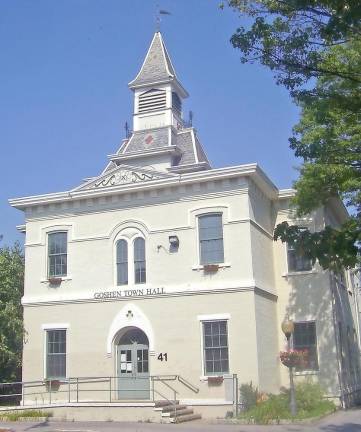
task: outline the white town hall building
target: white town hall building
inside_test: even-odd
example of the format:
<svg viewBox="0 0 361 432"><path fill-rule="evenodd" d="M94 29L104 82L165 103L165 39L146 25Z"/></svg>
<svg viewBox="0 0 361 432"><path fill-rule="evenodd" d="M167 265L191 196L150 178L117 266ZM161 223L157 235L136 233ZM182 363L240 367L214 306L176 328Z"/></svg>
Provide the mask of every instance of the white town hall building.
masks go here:
<svg viewBox="0 0 361 432"><path fill-rule="evenodd" d="M193 127L185 123L182 116L182 101L189 95L178 78L160 32L156 32L139 73L128 85L134 94L133 132L109 158L103 172L69 191L9 200L11 205L24 212L26 270L23 303L26 334L23 357L23 382L39 382L36 393L30 383L24 386L22 403L43 405L56 402L67 417L101 418L103 414L112 419L158 419L155 401L179 400L185 415L191 416L193 411L207 417L224 416L237 402L237 384L253 382L261 391L277 393L282 385L288 387L288 370L280 363L279 354L286 342L280 326L287 313L295 323L292 345L309 353L307 362L295 372L296 381L309 377L323 384L328 396L349 403L360 389L357 312L350 274L335 275L296 255L292 248L273 240L273 230L278 223L287 220L317 231L327 224L337 226L349 217L342 203L336 200L305 219L295 220L290 209L291 189L279 190L256 163L213 169Z"/></svg>

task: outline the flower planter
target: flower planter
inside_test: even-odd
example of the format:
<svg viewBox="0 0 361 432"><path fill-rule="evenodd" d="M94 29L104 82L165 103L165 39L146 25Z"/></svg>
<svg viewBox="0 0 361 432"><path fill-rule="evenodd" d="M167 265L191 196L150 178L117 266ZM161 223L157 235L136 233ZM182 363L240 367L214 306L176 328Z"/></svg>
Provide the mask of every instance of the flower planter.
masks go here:
<svg viewBox="0 0 361 432"><path fill-rule="evenodd" d="M210 264L206 265L205 264L203 268L204 272L209 273L213 273L217 272L219 268L218 264Z"/></svg>
<svg viewBox="0 0 361 432"><path fill-rule="evenodd" d="M49 284L52 285L60 285L62 281L62 278L58 277L50 277L48 280Z"/></svg>
<svg viewBox="0 0 361 432"><path fill-rule="evenodd" d="M283 365L284 365L289 368L294 367L301 366L306 360L308 352L304 350L290 350L288 351L280 352L280 359Z"/></svg>
<svg viewBox="0 0 361 432"><path fill-rule="evenodd" d="M208 377L207 382L208 380L208 384L213 385L221 385L223 382L223 376L211 376L213 377Z"/></svg>
<svg viewBox="0 0 361 432"><path fill-rule="evenodd" d="M58 390L60 386L61 382L61 381L56 379L52 380L51 379L48 379L44 380L44 383L48 389L54 390Z"/></svg>

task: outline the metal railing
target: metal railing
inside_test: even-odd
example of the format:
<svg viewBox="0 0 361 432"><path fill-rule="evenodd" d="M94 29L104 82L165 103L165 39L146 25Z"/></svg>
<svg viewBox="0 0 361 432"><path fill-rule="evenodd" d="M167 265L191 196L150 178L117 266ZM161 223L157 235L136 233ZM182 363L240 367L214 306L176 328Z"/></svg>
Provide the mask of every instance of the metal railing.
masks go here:
<svg viewBox="0 0 361 432"><path fill-rule="evenodd" d="M166 401L171 405L175 422L177 418L177 403L180 392L179 385L176 389L176 383L179 383L195 394L199 393L199 388L180 375L151 375L147 377L100 376L96 377L72 377L62 380L48 380L6 383L0 383L0 405L12 400L14 405L27 406L63 404L64 403L82 403L86 402L97 403L113 403L125 400L147 400L155 402L158 397ZM238 414L239 405L238 398L238 376L234 374L228 378L232 380L232 396L234 413ZM127 384L133 379L133 387Z"/></svg>
<svg viewBox="0 0 361 432"><path fill-rule="evenodd" d="M93 377L70 377L66 379L54 379L20 382L0 383L0 405L2 401L14 400L14 404L26 405L26 400L32 400L34 403L34 396L37 404L52 404L59 401L59 395L63 396L61 401L70 403L83 401L102 402L117 402L122 399L121 395L127 392L133 396L133 399L138 399L137 393L149 394L143 400L155 400L155 395L159 394L163 399L170 400L155 388L155 383L159 382L165 387L172 391L172 395L176 398L178 391L167 382L177 380L195 392L200 391L186 380L178 375L152 375L148 377L101 376ZM107 397L98 398L94 395L108 393ZM138 384L131 387L128 383L131 381ZM84 400L83 394L88 395ZM127 399L132 399L130 395Z"/></svg>

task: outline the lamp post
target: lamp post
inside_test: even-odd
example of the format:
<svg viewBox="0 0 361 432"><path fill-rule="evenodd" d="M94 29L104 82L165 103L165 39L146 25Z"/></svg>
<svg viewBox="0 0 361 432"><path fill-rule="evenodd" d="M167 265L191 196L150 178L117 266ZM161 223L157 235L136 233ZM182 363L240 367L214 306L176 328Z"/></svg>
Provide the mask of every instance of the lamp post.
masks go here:
<svg viewBox="0 0 361 432"><path fill-rule="evenodd" d="M291 364L289 367L290 390L290 411L292 416L295 416L297 413L297 407L296 403L295 390L293 376L293 367ZM282 330L285 335L287 339L287 347L288 353L290 350L290 338L294 331L294 322L290 319L288 314L287 314L284 319L281 326Z"/></svg>

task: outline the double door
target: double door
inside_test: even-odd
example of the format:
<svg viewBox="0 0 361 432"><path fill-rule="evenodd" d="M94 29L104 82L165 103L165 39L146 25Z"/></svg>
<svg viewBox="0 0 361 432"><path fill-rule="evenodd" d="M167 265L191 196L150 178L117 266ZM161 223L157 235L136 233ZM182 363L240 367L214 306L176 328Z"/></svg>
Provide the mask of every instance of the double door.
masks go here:
<svg viewBox="0 0 361 432"><path fill-rule="evenodd" d="M117 350L117 362L118 368L117 372L118 380L118 398L130 400L137 399L147 400L150 399L149 363L149 349L148 345L134 342L132 344L118 345Z"/></svg>

